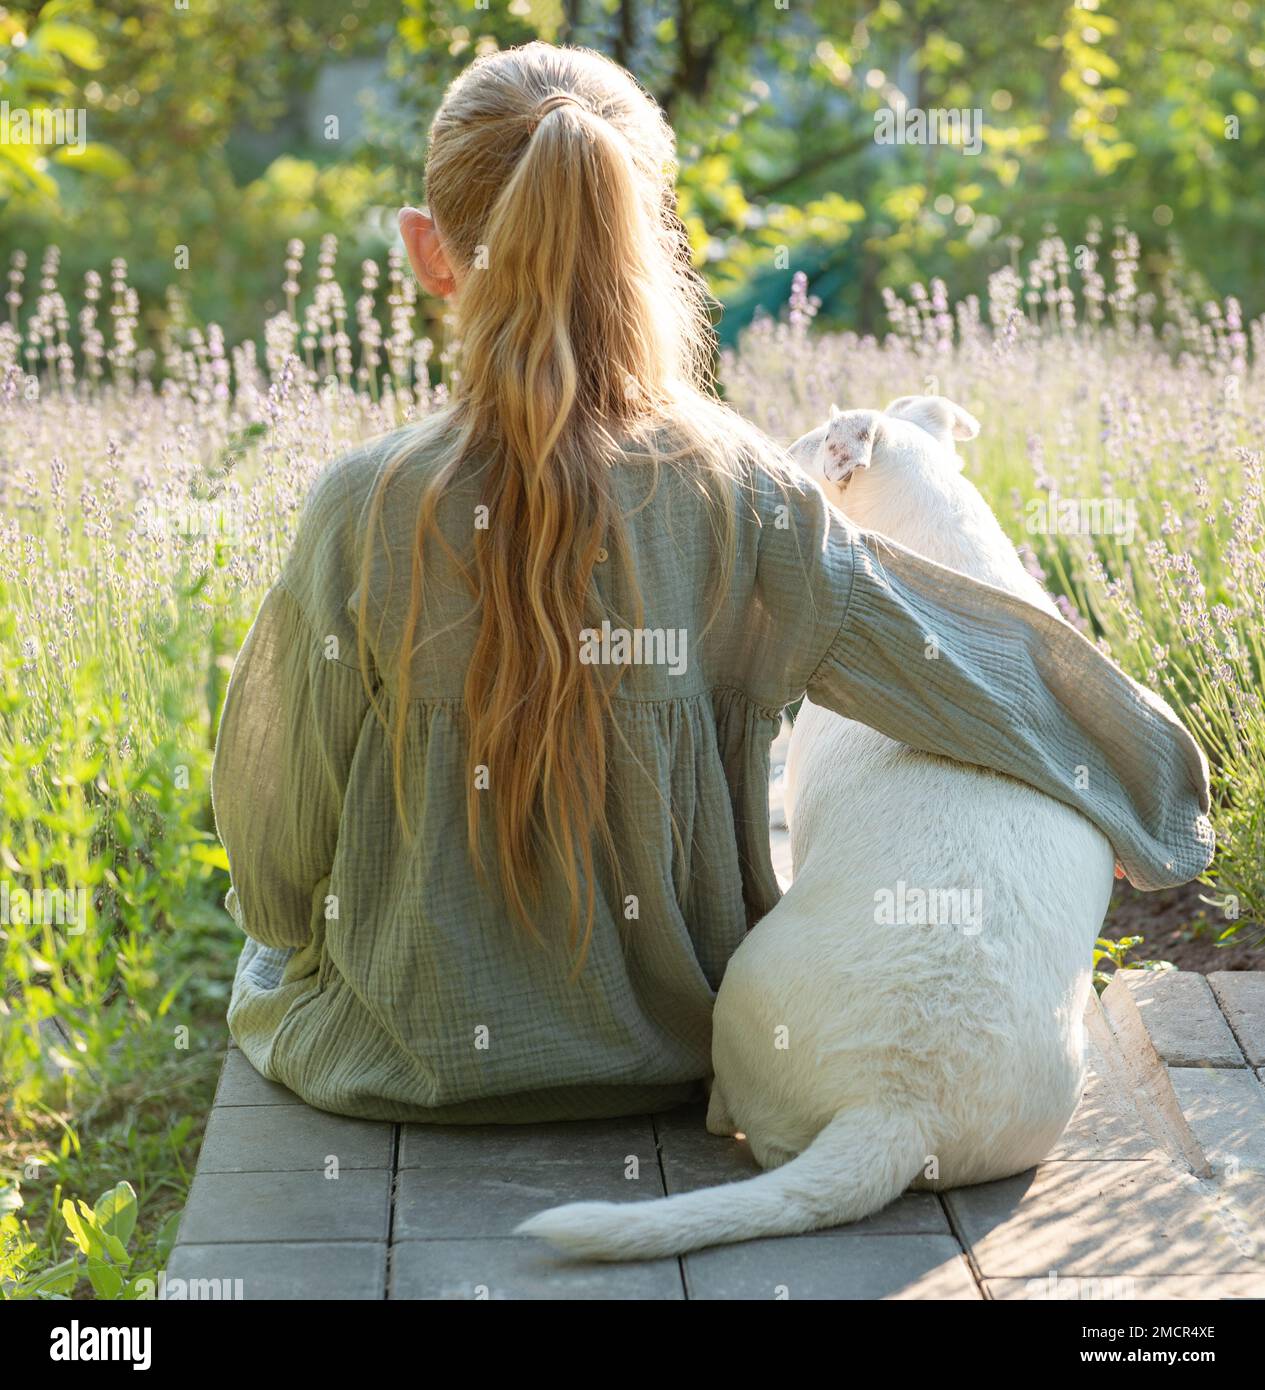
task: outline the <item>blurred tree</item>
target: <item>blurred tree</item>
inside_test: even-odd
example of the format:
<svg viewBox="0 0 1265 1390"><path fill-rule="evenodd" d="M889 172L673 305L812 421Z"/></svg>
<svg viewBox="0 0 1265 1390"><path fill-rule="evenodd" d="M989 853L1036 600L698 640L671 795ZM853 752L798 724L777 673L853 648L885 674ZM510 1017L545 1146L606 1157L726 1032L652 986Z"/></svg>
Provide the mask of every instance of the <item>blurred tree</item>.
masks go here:
<svg viewBox="0 0 1265 1390"><path fill-rule="evenodd" d="M1250 314L1265 309L1265 200L1259 96L1265 71L1265 8L1236 0L809 0L524 0L203 0L182 10L163 0L57 0L11 7L0 16L0 79L13 109L41 102L84 106L97 154L75 170L72 156L0 144L1 249L56 238L71 272L127 255L149 304L174 277L174 247L187 246L191 273L185 282L196 316L225 320L231 337L259 330L260 310L278 301L284 240L340 232L346 265L385 250L394 203L419 199L426 126L448 81L481 51L538 38L598 47L629 67L672 117L681 151L680 210L705 273L729 308L721 332L730 336L757 306L783 302L794 270L810 273L827 317L879 327L882 287L942 275L966 291L1050 228L1080 242L1089 216L1125 221L1142 237L1146 274L1173 264L1172 237L1183 245L1187 267L1215 294L1238 293ZM356 54L383 58L382 101L366 142L355 147L307 138L296 115L323 71ZM879 144L875 117L936 109L965 111L980 122L978 154L960 144Z"/></svg>
<svg viewBox="0 0 1265 1390"><path fill-rule="evenodd" d="M122 175L129 169L126 160L107 144L89 141L74 112L70 128L65 120L70 113L64 100L77 92L73 72L94 72L106 62L96 34L73 19L75 6L64 2L46 5L37 31L29 33L21 17L0 9L0 40L7 54L0 67L4 138L0 145L0 201L18 198L56 200L60 185L49 169L50 159L77 173Z"/></svg>

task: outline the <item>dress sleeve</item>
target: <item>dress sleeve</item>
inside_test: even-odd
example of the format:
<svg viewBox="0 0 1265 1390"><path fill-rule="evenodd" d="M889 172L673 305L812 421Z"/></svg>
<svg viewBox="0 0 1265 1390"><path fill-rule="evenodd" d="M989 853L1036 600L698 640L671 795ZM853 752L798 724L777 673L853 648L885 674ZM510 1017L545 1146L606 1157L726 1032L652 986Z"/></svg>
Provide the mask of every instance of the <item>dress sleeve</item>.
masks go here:
<svg viewBox="0 0 1265 1390"><path fill-rule="evenodd" d="M331 873L350 766L369 704L359 669L345 663L337 635L316 632L287 584L279 581L268 593L240 651L229 684L215 750L212 773L212 801L217 830L227 852L232 883L225 905L244 932L267 947L300 947L309 943L314 914L323 910L322 886Z"/></svg>
<svg viewBox="0 0 1265 1390"><path fill-rule="evenodd" d="M1187 882L1205 870L1213 853L1207 765L1203 753L1163 700L1128 677L1068 623L1003 590L947 569L873 533L861 532L836 513L825 550L830 554L829 583L847 587L843 620L806 689L813 702L918 749L1008 774L1079 810L1103 832L1133 885L1152 891Z"/></svg>

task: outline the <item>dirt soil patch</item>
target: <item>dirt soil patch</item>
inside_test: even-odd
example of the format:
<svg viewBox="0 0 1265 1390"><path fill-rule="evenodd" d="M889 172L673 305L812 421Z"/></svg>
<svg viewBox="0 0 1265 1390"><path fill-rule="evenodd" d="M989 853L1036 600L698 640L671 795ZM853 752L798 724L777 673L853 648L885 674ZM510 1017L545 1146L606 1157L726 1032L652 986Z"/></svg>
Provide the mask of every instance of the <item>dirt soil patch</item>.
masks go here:
<svg viewBox="0 0 1265 1390"><path fill-rule="evenodd" d="M1172 963L1177 969L1202 973L1231 970L1265 970L1265 925L1246 922L1226 945L1217 946L1216 937L1227 925L1216 908L1200 900L1212 896L1212 890L1197 883L1145 894L1122 882L1116 884L1102 936L1114 940L1133 935L1144 936L1144 943L1130 952L1130 959L1161 959Z"/></svg>

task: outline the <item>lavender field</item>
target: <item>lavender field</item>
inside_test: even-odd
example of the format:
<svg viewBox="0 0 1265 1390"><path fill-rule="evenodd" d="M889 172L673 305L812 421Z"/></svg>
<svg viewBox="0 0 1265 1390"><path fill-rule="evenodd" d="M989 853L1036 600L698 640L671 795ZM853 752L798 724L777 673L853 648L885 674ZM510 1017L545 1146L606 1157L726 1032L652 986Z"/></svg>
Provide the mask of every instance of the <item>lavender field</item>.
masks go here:
<svg viewBox="0 0 1265 1390"><path fill-rule="evenodd" d="M0 1084L9 1102L0 1139L0 1287L28 1294L69 1293L87 1279L99 1296L135 1296L146 1271L161 1261L220 1050L235 931L220 907L228 866L213 834L208 787L214 732L232 658L289 542L303 499L317 473L351 445L444 406L450 363L442 345L419 335L415 285L398 260L364 265L359 286L339 286L330 241L314 254L289 246L283 312L261 325L259 343L227 344L216 330L190 327L176 298L153 330L120 262L83 284L61 284L56 252L10 266L0 348L0 947ZM758 319L720 364L721 385L731 403L784 443L821 421L831 405L880 407L898 394L935 391L964 404L984 425L964 465L1069 618L1133 675L1164 693L1200 739L1213 765L1219 851L1205 893L1214 934L1254 934L1265 917L1265 496L1264 320L1244 323L1236 302L1196 303L1175 281L1141 294L1137 246L1126 231L1090 231L1081 247L1046 240L1027 261L993 275L986 300L955 300L939 281L887 296L889 329L881 339L816 330L810 288L799 279L789 307ZM122 1178L105 1210L66 1203L98 1192Z"/></svg>

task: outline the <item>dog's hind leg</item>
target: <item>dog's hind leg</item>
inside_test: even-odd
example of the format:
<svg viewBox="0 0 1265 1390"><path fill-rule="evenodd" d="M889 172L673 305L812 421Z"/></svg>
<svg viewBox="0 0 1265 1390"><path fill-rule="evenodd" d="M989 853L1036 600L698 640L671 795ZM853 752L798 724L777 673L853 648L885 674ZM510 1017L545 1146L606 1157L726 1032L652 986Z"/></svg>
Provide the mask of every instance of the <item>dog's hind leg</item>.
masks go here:
<svg viewBox="0 0 1265 1390"><path fill-rule="evenodd" d="M713 1077L711 1084L709 1103L706 1120L706 1128L708 1132L716 1135L731 1136L735 1133L737 1126L726 1105L717 1080Z"/></svg>

